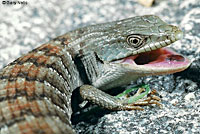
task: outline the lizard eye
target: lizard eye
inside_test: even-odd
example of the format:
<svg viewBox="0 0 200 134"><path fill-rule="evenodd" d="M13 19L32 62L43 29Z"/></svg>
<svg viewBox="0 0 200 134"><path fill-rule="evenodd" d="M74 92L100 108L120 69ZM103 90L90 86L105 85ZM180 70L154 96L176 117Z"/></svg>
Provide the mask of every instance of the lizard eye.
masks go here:
<svg viewBox="0 0 200 134"><path fill-rule="evenodd" d="M141 46L142 44L142 38L140 36L136 35L131 35L127 36L127 43L135 48L137 48Z"/></svg>

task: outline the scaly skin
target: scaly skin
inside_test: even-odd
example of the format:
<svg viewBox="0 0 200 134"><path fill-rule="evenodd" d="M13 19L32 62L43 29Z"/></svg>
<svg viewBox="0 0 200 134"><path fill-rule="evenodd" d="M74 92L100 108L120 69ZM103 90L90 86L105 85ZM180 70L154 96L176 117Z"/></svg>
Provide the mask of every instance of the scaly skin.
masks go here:
<svg viewBox="0 0 200 134"><path fill-rule="evenodd" d="M29 52L8 65L0 71L0 133L4 134L9 133L21 134L24 133L66 133L68 134L75 133L71 126L71 116L72 112L71 105L71 97L74 90L81 87L81 91L87 91L81 94L83 98L101 105L103 103L98 99L102 99L101 95L94 94L89 97L90 91L85 90L89 85L94 91L105 90L128 83L135 80L140 77L150 75L166 74L181 71L188 67L190 63L186 60L182 61L180 65L171 67L168 66L163 68L150 66L150 67L137 66L128 63L124 64L122 60L129 56L145 52L154 50L172 43L179 39L182 33L178 28L167 24L155 16L142 16L140 17L135 17L123 20L80 28L58 37L47 43ZM112 104L108 103L109 109L114 109ZM126 105L116 109L122 109L126 110ZM169 59L177 60L177 55ZM107 98L102 101L106 102ZM187 63L181 64L185 61Z"/></svg>

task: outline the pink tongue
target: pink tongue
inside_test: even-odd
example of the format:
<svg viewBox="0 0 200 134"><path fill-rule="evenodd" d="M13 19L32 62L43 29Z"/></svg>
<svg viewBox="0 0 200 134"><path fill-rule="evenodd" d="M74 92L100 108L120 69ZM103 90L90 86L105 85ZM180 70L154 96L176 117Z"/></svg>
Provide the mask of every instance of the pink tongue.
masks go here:
<svg viewBox="0 0 200 134"><path fill-rule="evenodd" d="M134 64L135 62L134 61L137 57L139 55L134 55L136 56L132 56L125 58L124 58L122 62L125 63Z"/></svg>

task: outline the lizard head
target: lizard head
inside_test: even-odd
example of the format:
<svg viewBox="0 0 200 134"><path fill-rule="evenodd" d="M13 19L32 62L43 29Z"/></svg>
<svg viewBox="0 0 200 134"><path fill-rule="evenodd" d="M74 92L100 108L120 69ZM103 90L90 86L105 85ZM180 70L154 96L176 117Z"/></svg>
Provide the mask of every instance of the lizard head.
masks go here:
<svg viewBox="0 0 200 134"><path fill-rule="evenodd" d="M183 56L166 47L167 46L182 38L183 34L181 30L177 27L166 23L156 16L150 15L140 17L136 17L114 22L112 22L112 27L109 27L108 38L94 50L99 58L106 63L104 68L105 72L111 72L106 74L95 82L94 85L101 87L106 84L107 88L124 84L136 79L141 76L154 75L168 74L178 72L183 70L187 68L190 64L190 60Z"/></svg>

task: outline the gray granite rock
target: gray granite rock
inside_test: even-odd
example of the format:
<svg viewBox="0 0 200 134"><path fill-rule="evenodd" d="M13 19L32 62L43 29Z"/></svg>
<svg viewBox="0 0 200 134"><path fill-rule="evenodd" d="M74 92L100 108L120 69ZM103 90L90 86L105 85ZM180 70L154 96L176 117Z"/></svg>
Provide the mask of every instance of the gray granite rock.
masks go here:
<svg viewBox="0 0 200 134"><path fill-rule="evenodd" d="M21 55L49 40L70 30L86 25L110 21L116 20L139 15L150 14L154 14L159 16L168 23L177 25L186 33L182 40L175 43L170 47L174 48L177 51L189 57L193 62L191 66L185 71L171 75L147 77L138 80L136 84L147 83L152 87L158 90L162 97L163 109L156 106L146 107L144 111L121 111L115 112L107 111L99 116L93 115L90 120L80 122L74 126L78 133L83 134L103 134L108 133L119 134L152 133L170 133L183 134L200 133L200 50L200 0L178 0L168 1L158 0L154 6L149 8L145 8L137 3L135 0L81 0L67 0L63 1L51 0L27 0L28 4L26 5L4 5L0 2L0 68L1 68Z"/></svg>

